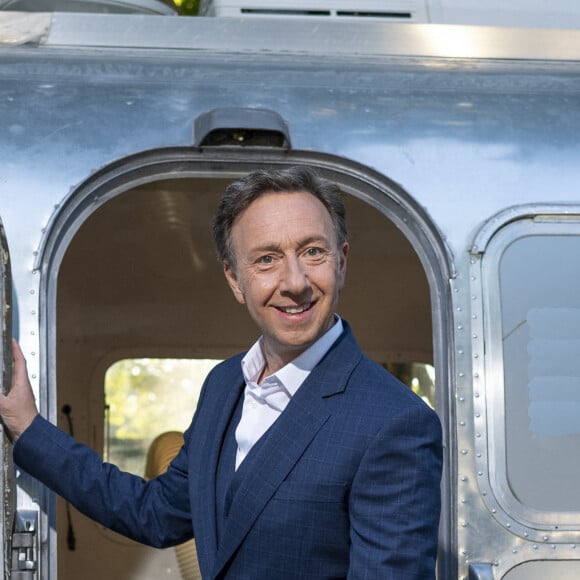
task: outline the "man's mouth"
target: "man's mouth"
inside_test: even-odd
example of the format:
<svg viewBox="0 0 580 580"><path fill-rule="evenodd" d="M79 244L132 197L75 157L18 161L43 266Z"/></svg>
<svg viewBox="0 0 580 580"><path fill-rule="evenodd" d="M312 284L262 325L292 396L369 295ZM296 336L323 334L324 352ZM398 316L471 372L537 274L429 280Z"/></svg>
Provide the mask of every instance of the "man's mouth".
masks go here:
<svg viewBox="0 0 580 580"><path fill-rule="evenodd" d="M300 306L288 307L280 308L278 309L287 314L299 314L309 309L312 305L312 303L308 303Z"/></svg>

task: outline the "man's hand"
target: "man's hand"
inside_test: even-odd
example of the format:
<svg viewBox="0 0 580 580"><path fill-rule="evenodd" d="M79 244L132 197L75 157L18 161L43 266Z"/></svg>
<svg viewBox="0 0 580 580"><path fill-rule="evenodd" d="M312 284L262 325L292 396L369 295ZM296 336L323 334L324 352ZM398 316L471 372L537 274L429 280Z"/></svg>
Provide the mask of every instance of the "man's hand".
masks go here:
<svg viewBox="0 0 580 580"><path fill-rule="evenodd" d="M14 340L12 340L14 361L13 366L12 383L10 391L7 395L0 394L0 414L6 428L9 436L14 444L20 435L28 428L38 413L33 393L28 376L25 359L18 343Z"/></svg>

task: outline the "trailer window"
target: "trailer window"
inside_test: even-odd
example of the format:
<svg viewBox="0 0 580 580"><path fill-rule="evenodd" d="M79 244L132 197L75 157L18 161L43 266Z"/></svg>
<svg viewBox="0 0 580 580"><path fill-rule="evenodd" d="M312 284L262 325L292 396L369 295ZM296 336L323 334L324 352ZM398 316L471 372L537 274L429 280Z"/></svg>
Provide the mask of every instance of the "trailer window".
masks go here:
<svg viewBox="0 0 580 580"><path fill-rule="evenodd" d="M580 366L580 269L577 264L580 253L580 237L543 235L521 238L507 248L500 262L506 418L506 461L509 483L521 502L543 510L576 510L580 504L580 486L569 484L580 480Z"/></svg>
<svg viewBox="0 0 580 580"><path fill-rule="evenodd" d="M116 464L120 469L143 476L148 448L154 439L166 431L185 431L189 425L196 408L202 384L209 371L220 361L212 359L170 359L136 358L121 360L110 366L105 375L105 439L103 455L106 461Z"/></svg>
<svg viewBox="0 0 580 580"><path fill-rule="evenodd" d="M537 219L509 225L490 242L489 255L484 258L484 277L488 280L487 349L486 373L488 414L490 419L490 472L496 487L496 495L507 503L508 513L518 513L523 520L533 523L579 525L580 487L576 484L580 479L580 321L580 225L570 220Z"/></svg>

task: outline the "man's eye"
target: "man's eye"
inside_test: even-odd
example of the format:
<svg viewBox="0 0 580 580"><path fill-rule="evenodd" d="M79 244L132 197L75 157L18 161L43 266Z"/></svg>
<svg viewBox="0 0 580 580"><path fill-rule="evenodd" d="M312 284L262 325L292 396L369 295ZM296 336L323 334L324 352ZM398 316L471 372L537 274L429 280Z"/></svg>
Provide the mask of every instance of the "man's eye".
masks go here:
<svg viewBox="0 0 580 580"><path fill-rule="evenodd" d="M267 255L265 256L261 256L257 261L258 263L268 265L266 264L270 264L273 262L273 258L271 255Z"/></svg>
<svg viewBox="0 0 580 580"><path fill-rule="evenodd" d="M311 247L313 248L308 248L305 253L306 256L310 258L317 258L322 257L325 253L323 249L315 247Z"/></svg>

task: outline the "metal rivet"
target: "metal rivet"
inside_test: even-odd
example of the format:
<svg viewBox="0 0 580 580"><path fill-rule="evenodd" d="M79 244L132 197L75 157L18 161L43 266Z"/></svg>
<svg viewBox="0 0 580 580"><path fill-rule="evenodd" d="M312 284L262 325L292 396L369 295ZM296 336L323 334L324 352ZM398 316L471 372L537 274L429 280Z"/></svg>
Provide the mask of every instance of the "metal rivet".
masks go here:
<svg viewBox="0 0 580 580"><path fill-rule="evenodd" d="M481 437L481 434L480 433L476 433L476 437L479 438Z"/></svg>
<svg viewBox="0 0 580 580"><path fill-rule="evenodd" d="M461 396L460 398L459 396L459 401L461 402L465 401L465 397Z"/></svg>
<svg viewBox="0 0 580 580"><path fill-rule="evenodd" d="M478 418L480 418L480 413L475 413L475 417Z"/></svg>
<svg viewBox="0 0 580 580"><path fill-rule="evenodd" d="M476 398L480 398L478 397L480 396L478 392L476 392L475 394L474 392L474 397Z"/></svg>
<svg viewBox="0 0 580 580"><path fill-rule="evenodd" d="M457 330L463 330L463 326L464 325L461 324L457 325Z"/></svg>
<svg viewBox="0 0 580 580"><path fill-rule="evenodd" d="M461 452L461 454L466 455L468 454L468 450L466 449L462 449Z"/></svg>
<svg viewBox="0 0 580 580"><path fill-rule="evenodd" d="M459 355L463 355L464 353L463 349L459 349L458 352Z"/></svg>
<svg viewBox="0 0 580 580"><path fill-rule="evenodd" d="M534 550L537 550L538 549L538 545L537 544L533 544L533 546L532 546Z"/></svg>
<svg viewBox="0 0 580 580"><path fill-rule="evenodd" d="M482 476L483 474L483 472L482 471L478 471L478 476Z"/></svg>
<svg viewBox="0 0 580 580"><path fill-rule="evenodd" d="M496 513L496 509L494 508L490 511L494 514Z"/></svg>
<svg viewBox="0 0 580 580"><path fill-rule="evenodd" d="M466 422L464 421L460 421L460 425L463 426L467 425L466 424Z"/></svg>
<svg viewBox="0 0 580 580"><path fill-rule="evenodd" d="M459 372L459 377L464 377L465 375L465 373L463 372Z"/></svg>
<svg viewBox="0 0 580 580"><path fill-rule="evenodd" d="M477 378L479 378L479 374L477 371L475 374L474 372L474 377Z"/></svg>

